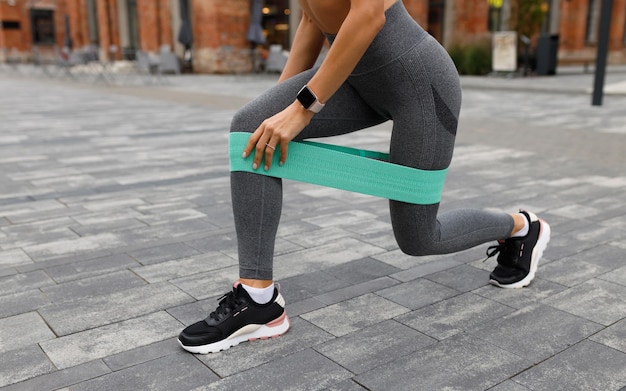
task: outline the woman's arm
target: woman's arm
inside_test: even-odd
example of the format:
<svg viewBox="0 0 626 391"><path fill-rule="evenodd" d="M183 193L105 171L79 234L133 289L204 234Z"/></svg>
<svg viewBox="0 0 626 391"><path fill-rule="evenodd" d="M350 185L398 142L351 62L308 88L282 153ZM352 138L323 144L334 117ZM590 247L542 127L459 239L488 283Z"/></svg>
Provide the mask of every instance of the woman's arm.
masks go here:
<svg viewBox="0 0 626 391"><path fill-rule="evenodd" d="M303 12L302 17L296 32L289 57L279 79L280 82L298 74L313 67L321 51L324 41L324 36L317 26L315 26L307 15Z"/></svg>
<svg viewBox="0 0 626 391"><path fill-rule="evenodd" d="M308 84L309 88L315 93L321 102L326 102L346 80L355 67L377 34L385 24L384 0L351 0L350 10L338 32L333 44L320 68ZM245 158L255 149L253 168L259 168L261 161L265 156L265 170L271 167L275 147L280 144L280 164L284 163L288 154L288 143L296 137L310 122L314 113L304 108L294 97L294 102L281 112L265 120L261 125L251 136L243 152ZM284 74L286 76L304 65L304 61L295 60ZM297 45L304 49L305 43ZM303 32L309 30L305 24ZM308 19L305 23L311 23ZM294 55L293 51L290 56Z"/></svg>
<svg viewBox="0 0 626 391"><path fill-rule="evenodd" d="M321 102L326 102L346 80L357 64L375 37L385 24L384 0L352 0L350 10L339 31L324 61L316 74L308 84Z"/></svg>

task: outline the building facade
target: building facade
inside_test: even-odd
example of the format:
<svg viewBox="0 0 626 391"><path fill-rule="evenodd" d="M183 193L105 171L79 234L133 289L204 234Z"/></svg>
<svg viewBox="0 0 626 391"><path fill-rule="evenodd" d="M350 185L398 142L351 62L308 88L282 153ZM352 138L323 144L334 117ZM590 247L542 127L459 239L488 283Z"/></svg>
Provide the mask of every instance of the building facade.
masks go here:
<svg viewBox="0 0 626 391"><path fill-rule="evenodd" d="M266 48L272 45L280 45L285 49L289 49L300 15L298 0L0 0L0 61L16 57L23 61L31 60L34 52L52 52L61 48L77 49L89 46L97 48L101 60L133 59L137 50L155 54L164 47L168 47L182 59L186 52L193 60L193 71L205 73L244 71L252 67L248 50L252 47ZM521 0L403 0L411 15L446 47L463 40L479 38L489 39L491 31L513 30L511 18ZM561 63L587 60L595 56L601 0L531 0L540 2L542 17L541 27L532 34L551 34L558 37L558 58ZM609 47L609 63L626 63L626 0L613 0L612 20ZM251 22L258 21L261 25L265 42L259 45L250 43ZM254 1L259 1L261 15L254 15ZM186 33L181 40L181 30L187 27Z"/></svg>

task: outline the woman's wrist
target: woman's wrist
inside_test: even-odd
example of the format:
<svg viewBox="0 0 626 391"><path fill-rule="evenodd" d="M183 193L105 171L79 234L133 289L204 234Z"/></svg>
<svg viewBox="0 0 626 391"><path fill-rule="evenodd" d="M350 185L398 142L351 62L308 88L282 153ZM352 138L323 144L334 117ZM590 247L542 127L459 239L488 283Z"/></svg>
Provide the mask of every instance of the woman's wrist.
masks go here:
<svg viewBox="0 0 626 391"><path fill-rule="evenodd" d="M298 114L303 116L303 117L308 119L309 121L313 118L316 113L313 112L307 109L296 99L291 105L296 111Z"/></svg>

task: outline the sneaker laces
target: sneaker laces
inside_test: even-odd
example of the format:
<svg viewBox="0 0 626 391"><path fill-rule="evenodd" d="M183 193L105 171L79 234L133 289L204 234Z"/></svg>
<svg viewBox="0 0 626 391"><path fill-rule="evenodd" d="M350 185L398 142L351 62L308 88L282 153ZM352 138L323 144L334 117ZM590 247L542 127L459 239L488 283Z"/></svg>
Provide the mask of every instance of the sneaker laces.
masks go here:
<svg viewBox="0 0 626 391"><path fill-rule="evenodd" d="M518 247L513 240L508 239L501 242L497 245L488 247L486 251L487 257L482 261L485 262L490 258L499 254L497 260L499 264L506 265L514 265L518 258Z"/></svg>
<svg viewBox="0 0 626 391"><path fill-rule="evenodd" d="M208 318L213 319L217 321L221 320L233 312L237 305L238 304L235 290L227 293L222 296L218 299L219 304L215 311L211 312Z"/></svg>

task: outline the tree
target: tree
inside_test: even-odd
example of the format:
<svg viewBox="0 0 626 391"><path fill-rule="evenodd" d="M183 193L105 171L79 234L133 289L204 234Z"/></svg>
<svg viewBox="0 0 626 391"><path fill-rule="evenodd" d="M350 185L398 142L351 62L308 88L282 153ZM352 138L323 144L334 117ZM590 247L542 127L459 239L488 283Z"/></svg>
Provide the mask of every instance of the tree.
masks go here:
<svg viewBox="0 0 626 391"><path fill-rule="evenodd" d="M511 16L510 23L514 30L520 35L524 35L532 39L535 35L539 34L547 12L548 6L544 0L511 0Z"/></svg>

